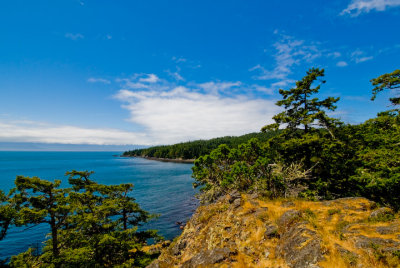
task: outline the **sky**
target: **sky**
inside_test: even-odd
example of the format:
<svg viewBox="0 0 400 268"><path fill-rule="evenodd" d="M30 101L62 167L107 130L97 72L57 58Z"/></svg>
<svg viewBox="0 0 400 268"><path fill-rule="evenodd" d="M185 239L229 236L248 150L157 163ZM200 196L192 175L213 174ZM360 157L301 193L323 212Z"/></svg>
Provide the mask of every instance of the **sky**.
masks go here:
<svg viewBox="0 0 400 268"><path fill-rule="evenodd" d="M274 103L280 99L279 88L289 89L312 67L324 68L326 83L322 85L318 97L340 97L337 110L330 115L349 123L360 123L387 109L391 92L381 93L374 102L370 101L372 88L370 79L399 68L400 56L400 0L336 0L326 1L304 0L208 0L194 1L180 0L112 1L98 0L26 1L0 1L0 143L32 143L114 145L145 145L166 144L231 135L239 135L259 131L262 126L273 122L272 116L281 111Z"/></svg>

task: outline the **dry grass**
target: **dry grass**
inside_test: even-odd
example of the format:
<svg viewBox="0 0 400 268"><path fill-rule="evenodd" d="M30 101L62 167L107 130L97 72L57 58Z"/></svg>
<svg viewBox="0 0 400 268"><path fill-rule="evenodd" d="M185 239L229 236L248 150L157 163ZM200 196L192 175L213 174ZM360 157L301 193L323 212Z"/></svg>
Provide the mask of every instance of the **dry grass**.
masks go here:
<svg viewBox="0 0 400 268"><path fill-rule="evenodd" d="M367 221L374 205L365 199L350 199L326 202L316 202L292 199L268 200L251 200L248 195L243 195L241 208L234 209L227 201L201 207L197 210L198 220L201 224L201 230L189 223L185 229L183 234L192 234L188 244L181 257L174 257L176 262L181 263L191 258L201 250L226 247L234 249L236 253L230 256L229 263L220 263L216 267L287 267L284 260L275 252L279 238L268 238L264 237L267 225L276 223L283 213L293 209L301 211L301 220L305 222L308 228L315 231L322 241L321 246L324 253L324 260L318 264L322 267L356 267L362 265L361 267L400 267L400 256L380 256L379 248L375 249L359 249L354 246L354 236L361 235L368 237L379 237L385 239L399 240L400 232L382 235L377 232L375 228L390 226L394 222L375 222ZM281 206L292 201L293 206ZM396 221L400 224L399 216L397 214ZM338 251L338 245L345 251ZM306 246L308 239L300 247ZM347 254L345 250L351 253Z"/></svg>

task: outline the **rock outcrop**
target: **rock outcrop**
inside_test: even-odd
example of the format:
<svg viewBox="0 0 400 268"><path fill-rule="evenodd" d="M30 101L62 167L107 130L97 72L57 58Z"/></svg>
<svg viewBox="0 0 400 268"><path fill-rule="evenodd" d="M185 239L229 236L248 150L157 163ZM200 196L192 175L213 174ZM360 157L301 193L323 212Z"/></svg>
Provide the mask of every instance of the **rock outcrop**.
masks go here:
<svg viewBox="0 0 400 268"><path fill-rule="evenodd" d="M162 248L161 256L148 267L160 267L292 267L296 268L309 267L400 267L400 217L387 208L377 208L375 203L363 198L347 198L322 202L315 202L300 200L280 200L270 201L261 199L256 195L242 195L236 191L231 194L220 198L217 202L200 207L186 225L182 234L167 247Z"/></svg>

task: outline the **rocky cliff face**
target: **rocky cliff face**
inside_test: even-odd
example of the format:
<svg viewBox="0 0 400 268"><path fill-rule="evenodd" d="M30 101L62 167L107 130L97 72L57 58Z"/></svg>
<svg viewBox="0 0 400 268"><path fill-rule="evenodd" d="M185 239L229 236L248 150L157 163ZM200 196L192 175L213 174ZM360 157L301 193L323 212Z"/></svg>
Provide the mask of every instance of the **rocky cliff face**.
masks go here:
<svg viewBox="0 0 400 268"><path fill-rule="evenodd" d="M222 198L215 203L199 207L195 214L185 227L183 233L168 246L163 249L160 257L148 267L156 267L341 267L400 267L400 218L387 208L377 208L375 203L363 198L349 198L323 202L314 202L298 200L283 200L269 201L260 199L255 195L242 195L236 192Z"/></svg>

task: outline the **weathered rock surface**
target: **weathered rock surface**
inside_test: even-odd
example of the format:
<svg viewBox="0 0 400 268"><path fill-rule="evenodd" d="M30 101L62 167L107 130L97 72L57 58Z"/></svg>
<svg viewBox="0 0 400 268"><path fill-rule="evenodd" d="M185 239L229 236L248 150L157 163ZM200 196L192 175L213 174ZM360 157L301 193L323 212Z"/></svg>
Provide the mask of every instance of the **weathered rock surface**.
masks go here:
<svg viewBox="0 0 400 268"><path fill-rule="evenodd" d="M201 266L211 265L219 263L226 259L230 256L231 252L229 248L214 248L216 249L202 251L194 256L189 260L183 263L181 267L183 268L187 268Z"/></svg>
<svg viewBox="0 0 400 268"><path fill-rule="evenodd" d="M370 219L374 220L376 219L383 218L394 215L394 213L392 209L386 207L382 207L375 210L370 214Z"/></svg>
<svg viewBox="0 0 400 268"><path fill-rule="evenodd" d="M382 234L380 235L394 234L400 231L400 226L396 225L391 225L389 226L378 226L376 229L377 233Z"/></svg>
<svg viewBox="0 0 400 268"><path fill-rule="evenodd" d="M389 252L400 251L400 242L392 239L385 239L377 237L367 237L363 235L362 235L355 237L355 246L358 248L371 249L369 248L376 249L380 249L385 252L385 251Z"/></svg>
<svg viewBox="0 0 400 268"><path fill-rule="evenodd" d="M286 262L290 267L299 268L308 267L316 265L319 261L323 259L323 255L321 247L321 239L316 232L311 230L307 228L305 223L299 222L301 223L296 223L284 230L281 236L276 249L278 254L284 258Z"/></svg>
<svg viewBox="0 0 400 268"><path fill-rule="evenodd" d="M261 199L256 195L242 195L238 192L233 192L228 195L220 198L217 202L200 207L185 226L182 235L168 246L163 248L160 257L147 267L155 268L188 267L289 267L297 268L315 267L400 267L400 222L399 215L391 213L391 219L380 215L388 215L387 210L377 209L375 203L363 198L348 198L322 202L315 202L300 200L267 201Z"/></svg>

